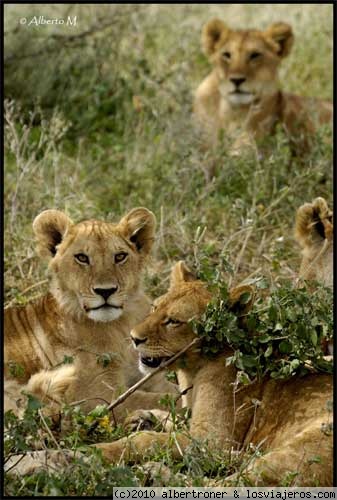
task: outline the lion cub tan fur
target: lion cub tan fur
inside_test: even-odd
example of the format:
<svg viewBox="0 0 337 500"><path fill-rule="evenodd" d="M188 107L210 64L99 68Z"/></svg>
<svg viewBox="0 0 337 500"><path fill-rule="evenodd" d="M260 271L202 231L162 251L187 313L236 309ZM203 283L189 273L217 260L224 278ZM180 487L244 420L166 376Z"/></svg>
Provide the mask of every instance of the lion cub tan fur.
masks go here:
<svg viewBox="0 0 337 500"><path fill-rule="evenodd" d="M302 260L299 273L301 278L308 280L315 280L321 282L327 286L333 287L333 213L324 198L318 197L311 203L304 203L298 210L296 215L295 236L302 249Z"/></svg>
<svg viewBox="0 0 337 500"><path fill-rule="evenodd" d="M185 403L193 409L189 433L195 438L207 438L211 446L227 451L255 446L266 453L254 460L245 472L252 483L262 485L277 485L288 473L297 472L295 485L332 485L332 434L322 432L331 419L327 406L328 401L332 399L332 377L325 374L311 374L301 378L295 377L287 381L266 379L237 389L235 384L237 371L233 365L226 366L226 357L232 354L230 350L211 360L204 357L197 351L187 352L183 363L175 362L173 367L177 372L180 389L194 385ZM194 317L200 317L211 297L204 283L195 280L181 261L173 267L169 291L156 302L154 311L141 323L132 329L131 334L143 361L164 358L172 356L193 340L195 335L187 322ZM144 431L115 442L98 445L108 460L116 461L122 458L133 461L142 458L157 445L164 446L171 442L178 442L173 451L177 457L190 443L186 435L176 434L175 439L170 441L170 434ZM242 315L247 311L252 301L240 310L240 297L248 290L253 295L251 287L243 285L232 290L230 297L233 310Z"/></svg>
<svg viewBox="0 0 337 500"><path fill-rule="evenodd" d="M232 140L231 152L237 154L247 146L255 146L255 141L270 135L274 132L276 124L280 122L288 134L294 152L301 154L309 148L309 138L313 136L318 124L332 122L332 102L309 98L282 92L278 80L278 68L283 59L290 53L294 39L292 27L282 22L274 23L264 31L252 30L235 30L228 27L220 19L212 19L204 26L202 32L202 47L214 69L202 82L197 89L195 95L194 107L197 123L205 133L209 145L215 144L221 128Z"/></svg>
<svg viewBox="0 0 337 500"><path fill-rule="evenodd" d="M5 310L5 389L7 408L13 408L13 402L20 393L20 389L32 390L39 396L48 389L46 396L50 399L59 399L62 393L67 402L84 400L82 408L89 410L99 404L113 400L118 392L129 386L141 377L137 364L137 357L129 337L129 331L149 313L150 303L141 286L141 275L154 240L155 216L145 208L136 208L122 218L118 224L93 220L86 220L76 224L63 212L56 210L45 210L34 220L33 227L40 255L48 260L52 279L49 294L23 307L10 307ZM168 390L168 384L160 378L151 385L153 393L138 391L128 403L131 408L155 408L158 404L159 394L155 391ZM12 374L13 363L24 368L24 374L14 381ZM61 364L66 356L74 358L73 370L66 370Z"/></svg>

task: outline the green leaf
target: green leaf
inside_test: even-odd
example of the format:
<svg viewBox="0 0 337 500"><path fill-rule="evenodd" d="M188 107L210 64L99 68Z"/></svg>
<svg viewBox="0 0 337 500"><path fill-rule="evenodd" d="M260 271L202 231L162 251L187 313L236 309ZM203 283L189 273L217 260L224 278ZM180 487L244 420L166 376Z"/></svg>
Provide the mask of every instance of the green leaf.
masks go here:
<svg viewBox="0 0 337 500"><path fill-rule="evenodd" d="M264 354L264 355L266 358L270 356L272 354L273 350L273 349L272 345L269 345L267 349Z"/></svg>
<svg viewBox="0 0 337 500"><path fill-rule="evenodd" d="M27 394L28 403L27 404L27 409L30 411L35 411L43 406L43 404L36 398L32 395L31 394Z"/></svg>
<svg viewBox="0 0 337 500"><path fill-rule="evenodd" d="M260 289L267 289L269 286L268 281L266 279L262 279L256 282L256 287Z"/></svg>
<svg viewBox="0 0 337 500"><path fill-rule="evenodd" d="M251 292L245 292L240 296L239 302L243 305L248 304L251 299L252 295Z"/></svg>
<svg viewBox="0 0 337 500"><path fill-rule="evenodd" d="M262 336L258 336L257 339L259 343L265 343L269 342L272 338L271 336L267 335L260 335Z"/></svg>
<svg viewBox="0 0 337 500"><path fill-rule="evenodd" d="M89 415L95 418L102 417L108 414L109 414L109 412L106 405L98 405L91 411L90 411Z"/></svg>
<svg viewBox="0 0 337 500"><path fill-rule="evenodd" d="M256 320L254 316L249 316L246 321L248 330L252 331L256 329Z"/></svg>
<svg viewBox="0 0 337 500"><path fill-rule="evenodd" d="M63 364L72 364L74 361L74 357L65 355L64 356L62 363Z"/></svg>
<svg viewBox="0 0 337 500"><path fill-rule="evenodd" d="M286 315L287 319L291 322L295 322L297 318L296 310L295 312L293 309L289 309L288 311L287 309Z"/></svg>
<svg viewBox="0 0 337 500"><path fill-rule="evenodd" d="M292 360L290 364L291 370L295 370L299 367L301 363L299 359L296 359Z"/></svg>
<svg viewBox="0 0 337 500"><path fill-rule="evenodd" d="M322 463L322 460L320 456L313 456L308 459L308 463L310 464L317 463Z"/></svg>
<svg viewBox="0 0 337 500"><path fill-rule="evenodd" d="M311 333L311 334L310 338L313 345L316 346L317 344L318 339L317 334L315 330L314 329Z"/></svg>
<svg viewBox="0 0 337 500"><path fill-rule="evenodd" d="M257 360L255 356L247 355L243 355L242 358L242 362L243 366L248 367L255 367L257 364Z"/></svg>
<svg viewBox="0 0 337 500"><path fill-rule="evenodd" d="M116 359L116 353L111 353L107 352L107 353L98 354L97 357L97 364L99 364L104 368L110 365L112 361Z"/></svg>
<svg viewBox="0 0 337 500"><path fill-rule="evenodd" d="M239 371L237 375L237 380L244 385L247 385L251 383L251 381L247 373L242 371Z"/></svg>
<svg viewBox="0 0 337 500"><path fill-rule="evenodd" d="M279 350L281 353L288 354L291 352L292 347L292 343L290 341L284 340L280 342L279 346Z"/></svg>
<svg viewBox="0 0 337 500"><path fill-rule="evenodd" d="M272 304L269 309L269 319L271 322L275 322L278 316L278 310L276 306Z"/></svg>
<svg viewBox="0 0 337 500"><path fill-rule="evenodd" d="M25 369L24 368L21 364L11 361L8 364L10 375L15 378L19 378L24 377L25 373Z"/></svg>

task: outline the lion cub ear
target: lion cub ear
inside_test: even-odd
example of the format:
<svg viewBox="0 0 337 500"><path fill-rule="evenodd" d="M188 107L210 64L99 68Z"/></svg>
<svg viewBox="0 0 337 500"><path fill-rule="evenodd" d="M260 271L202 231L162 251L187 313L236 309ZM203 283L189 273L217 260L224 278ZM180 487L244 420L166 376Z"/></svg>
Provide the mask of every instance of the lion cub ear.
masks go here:
<svg viewBox="0 0 337 500"><path fill-rule="evenodd" d="M41 257L51 258L55 256L57 246L62 240L68 228L73 224L70 218L63 212L56 210L45 210L36 217L33 223L33 230L37 239L37 251Z"/></svg>
<svg viewBox="0 0 337 500"><path fill-rule="evenodd" d="M274 23L268 27L264 34L267 40L271 41L271 44L276 52L278 56L282 58L287 56L290 52L294 41L294 37L293 32L291 26L282 22Z"/></svg>
<svg viewBox="0 0 337 500"><path fill-rule="evenodd" d="M228 36L230 32L229 28L219 19L212 19L204 25L202 31L201 42L203 51L206 55L211 56L219 45L219 41L223 43Z"/></svg>
<svg viewBox="0 0 337 500"><path fill-rule="evenodd" d="M135 245L139 253L146 255L149 253L153 245L156 222L154 214L146 208L140 207L132 210L120 220L119 224L122 234Z"/></svg>
<svg viewBox="0 0 337 500"><path fill-rule="evenodd" d="M172 267L170 279L170 290L176 287L185 282L195 281L196 279L192 272L190 271L184 262L185 261L180 261L177 263Z"/></svg>
<svg viewBox="0 0 337 500"><path fill-rule="evenodd" d="M231 289L229 292L229 301L230 309L239 316L246 314L251 308L254 302L255 296L255 290L253 286L247 285L240 285Z"/></svg>
<svg viewBox="0 0 337 500"><path fill-rule="evenodd" d="M333 213L330 209L325 199L321 197L317 197L312 203L306 203L299 207L296 214L295 233L295 238L302 247L309 246L315 242L320 241L325 239L332 240L333 236Z"/></svg>

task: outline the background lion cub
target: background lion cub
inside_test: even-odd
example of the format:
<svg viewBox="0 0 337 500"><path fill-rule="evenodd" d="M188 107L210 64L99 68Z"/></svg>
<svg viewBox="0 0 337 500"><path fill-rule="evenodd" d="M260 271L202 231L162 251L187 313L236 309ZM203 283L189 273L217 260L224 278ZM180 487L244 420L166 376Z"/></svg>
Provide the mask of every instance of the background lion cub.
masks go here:
<svg viewBox="0 0 337 500"><path fill-rule="evenodd" d="M117 392L130 385L140 378L136 355L129 339L129 333L133 326L144 318L149 311L149 301L141 287L141 274L154 240L155 220L154 214L145 208L136 208L123 217L118 224L93 220L88 220L75 224L63 212L56 210L45 210L34 220L33 227L37 240L39 254L48 260L52 279L49 293L24 307L6 308L5 313L5 353L6 401L11 408L22 387L12 379L14 365L19 364L24 370L16 380L21 384L27 383L30 377L40 372L25 388L34 390L40 397L40 392L49 387L49 398L59 397L61 391L68 402L84 400L84 408L88 410L105 401L109 402L115 398ZM133 408L152 408L158 405L159 394L138 391L127 404ZM74 371L58 367L66 355L74 359ZM151 384L153 391L172 388L164 381ZM41 371L55 368L55 373ZM48 383L43 379L48 376Z"/></svg>
<svg viewBox="0 0 337 500"><path fill-rule="evenodd" d="M265 31L251 30L232 30L219 19L213 19L204 26L202 33L202 47L213 66L213 70L202 82L196 90L194 106L198 124L206 133L210 144L216 143L220 128L233 139L232 153L239 153L244 147L254 145L255 139L260 139L273 133L277 123L281 123L288 134L294 151L298 153L308 149L308 138L315 133L315 122L323 123L332 121L332 102L307 98L282 92L278 80L278 69L281 62L290 52L294 41L294 37L291 26L282 22L272 24Z"/></svg>

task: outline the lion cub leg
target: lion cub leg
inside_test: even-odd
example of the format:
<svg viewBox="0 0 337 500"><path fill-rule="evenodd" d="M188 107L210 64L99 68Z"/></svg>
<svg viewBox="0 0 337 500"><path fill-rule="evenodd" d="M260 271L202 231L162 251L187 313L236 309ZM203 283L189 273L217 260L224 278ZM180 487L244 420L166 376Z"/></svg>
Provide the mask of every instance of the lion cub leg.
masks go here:
<svg viewBox="0 0 337 500"><path fill-rule="evenodd" d="M102 453L108 462L117 463L122 461L127 462L141 462L145 457L149 457L158 450L169 446L173 459L178 459L182 456L184 451L190 443L188 437L181 434L167 433L159 433L152 431L146 431L142 432L138 432L114 442L110 443L100 443L93 446L102 450Z"/></svg>
<svg viewBox="0 0 337 500"><path fill-rule="evenodd" d="M332 468L333 454L332 437L324 435L320 428L316 428L301 432L291 443L287 442L281 448L269 452L250 463L243 475L251 481L254 486L266 486L271 485L276 486L285 481L291 481L291 486L332 486L333 474Z"/></svg>
<svg viewBox="0 0 337 500"><path fill-rule="evenodd" d="M66 391L75 379L75 369L73 365L65 365L53 370L42 370L31 376L26 385L22 385L14 379L6 379L4 386L4 405L5 411L12 410L17 416L22 416L27 403L27 396L23 393L30 393L42 402L46 404L46 411L52 411L59 407Z"/></svg>

